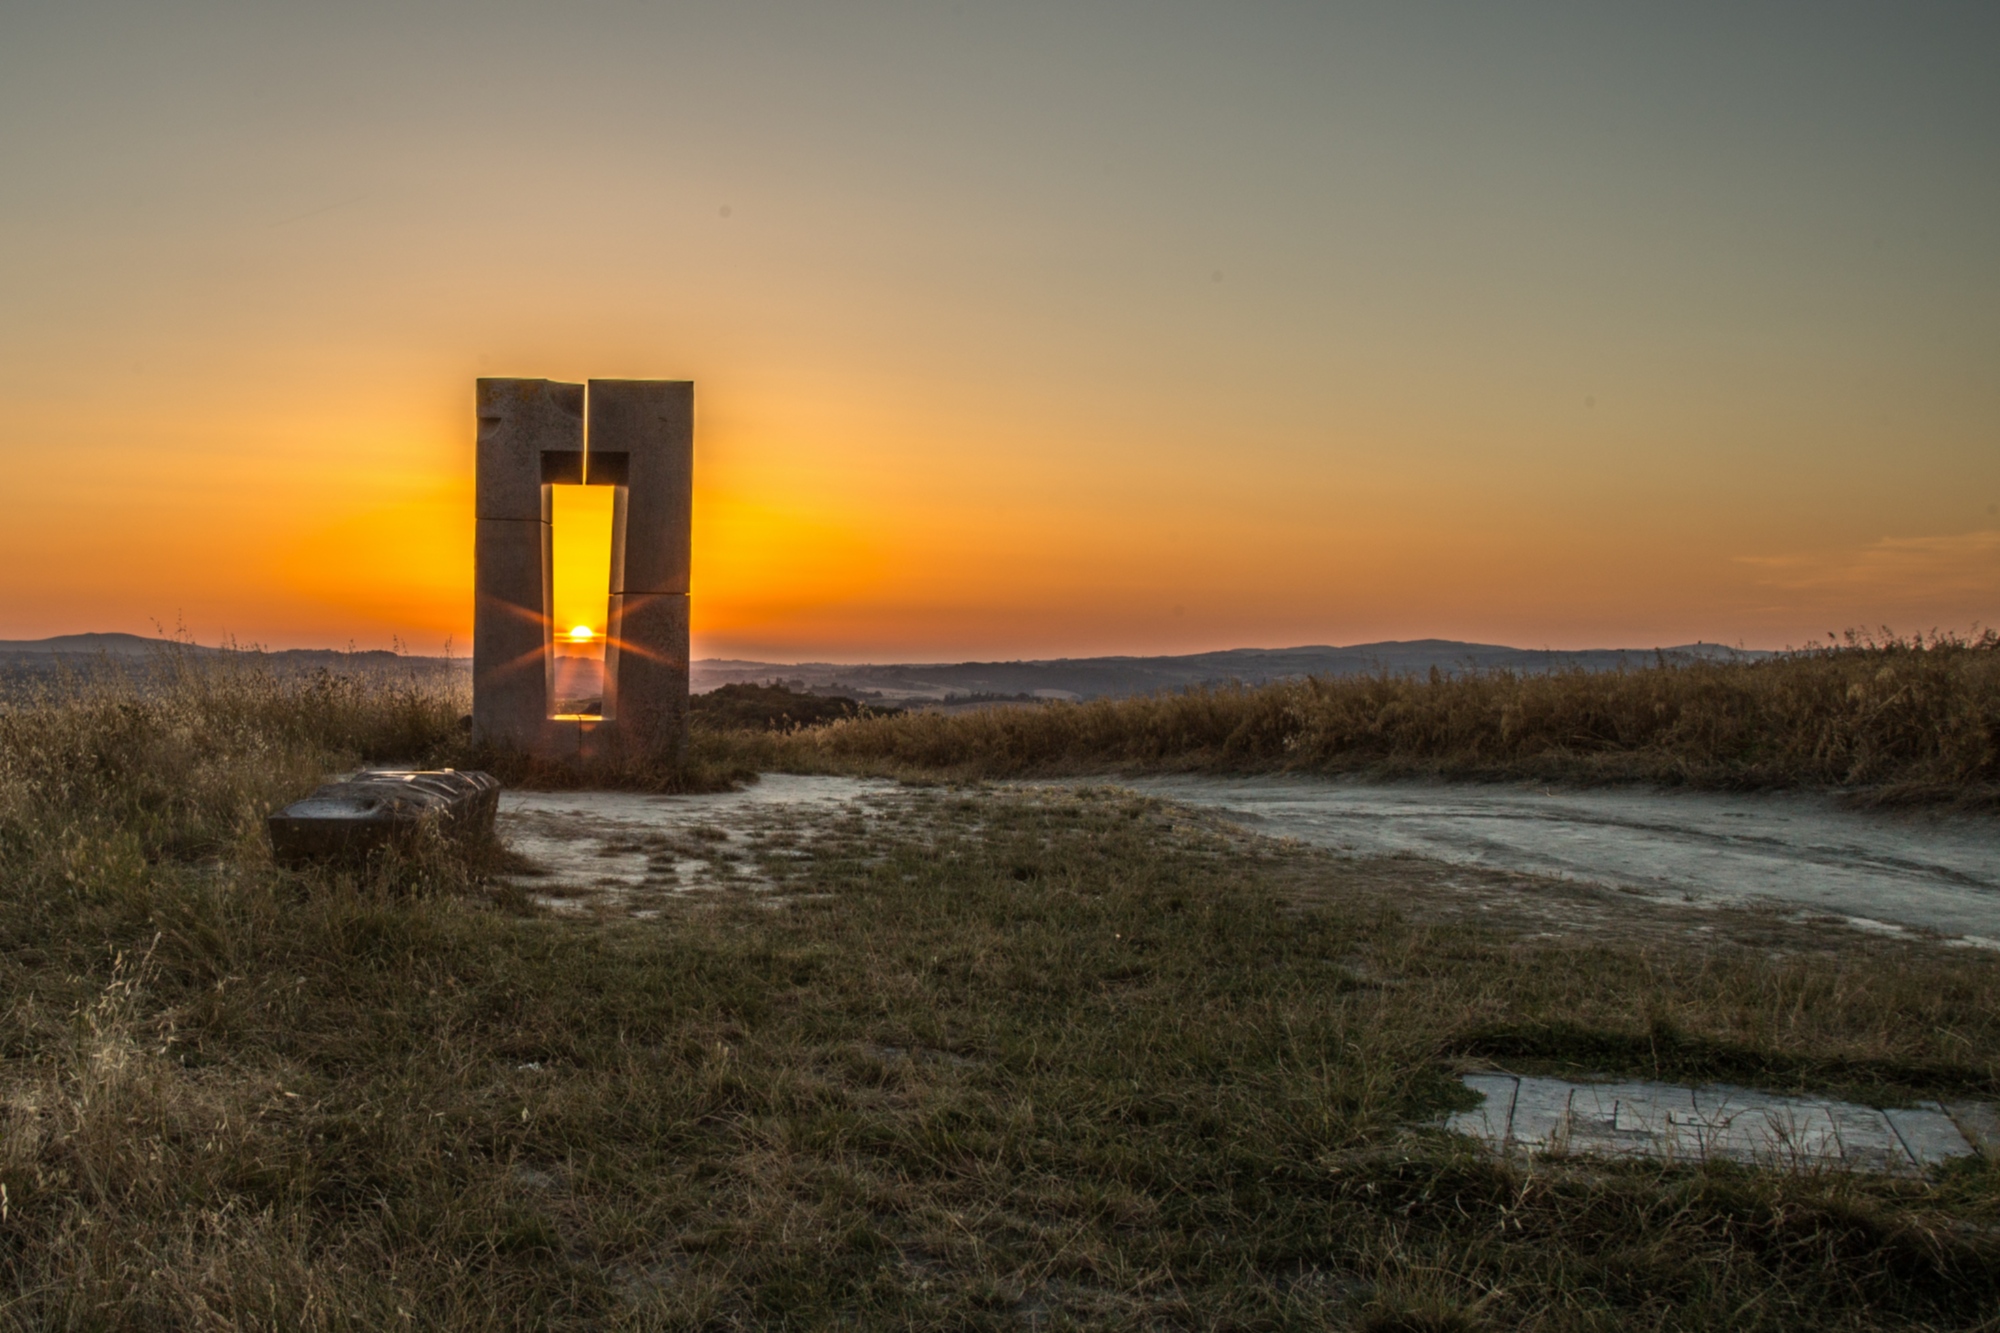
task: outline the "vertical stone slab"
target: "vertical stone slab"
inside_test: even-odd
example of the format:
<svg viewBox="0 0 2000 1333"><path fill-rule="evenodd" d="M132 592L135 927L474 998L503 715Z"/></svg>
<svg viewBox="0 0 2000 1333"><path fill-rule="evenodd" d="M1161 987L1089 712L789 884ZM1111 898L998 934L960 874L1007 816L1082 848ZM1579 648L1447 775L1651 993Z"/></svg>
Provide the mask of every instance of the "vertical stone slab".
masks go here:
<svg viewBox="0 0 2000 1333"><path fill-rule="evenodd" d="M481 379L477 380L478 447L476 469L476 499L478 518L546 521L542 492L544 451L582 455L584 386L538 379Z"/></svg>
<svg viewBox="0 0 2000 1333"><path fill-rule="evenodd" d="M477 383L477 435L474 644L474 736L478 741L529 748L538 746L547 720L551 664L549 613L552 574L550 514L541 457L547 451L581 453L583 445L583 386L535 379L480 379Z"/></svg>
<svg viewBox="0 0 2000 1333"><path fill-rule="evenodd" d="M682 381L591 380L589 386L590 479L598 480L599 459L622 487L614 509L610 622L606 659L606 707L622 747L632 756L677 757L684 751L688 696L688 594L690 579L693 428L693 384Z"/></svg>
<svg viewBox="0 0 2000 1333"><path fill-rule="evenodd" d="M543 581L544 541L547 526L538 522L479 519L475 544L477 592L474 619L474 733L479 742L525 748L535 743L546 708L544 648L546 630L540 606Z"/></svg>
<svg viewBox="0 0 2000 1333"><path fill-rule="evenodd" d="M627 487L622 570L614 570L614 593L689 593L693 435L693 384L685 381L590 380L589 385L590 454L625 455L623 484Z"/></svg>
<svg viewBox="0 0 2000 1333"><path fill-rule="evenodd" d="M623 593L611 597L611 629L606 652L606 708L614 720L618 742L628 756L678 759L685 751L689 693L688 628L688 597L684 594L647 594Z"/></svg>

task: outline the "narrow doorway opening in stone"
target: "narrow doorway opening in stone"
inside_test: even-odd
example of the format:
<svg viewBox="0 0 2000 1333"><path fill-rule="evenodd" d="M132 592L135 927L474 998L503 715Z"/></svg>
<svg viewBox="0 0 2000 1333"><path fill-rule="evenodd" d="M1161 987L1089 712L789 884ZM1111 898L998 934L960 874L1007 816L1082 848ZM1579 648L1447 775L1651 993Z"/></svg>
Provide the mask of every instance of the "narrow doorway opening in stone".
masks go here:
<svg viewBox="0 0 2000 1333"><path fill-rule="evenodd" d="M557 484L551 486L552 671L550 681L550 716L561 719L605 717L605 664L609 618L614 512L618 486Z"/></svg>

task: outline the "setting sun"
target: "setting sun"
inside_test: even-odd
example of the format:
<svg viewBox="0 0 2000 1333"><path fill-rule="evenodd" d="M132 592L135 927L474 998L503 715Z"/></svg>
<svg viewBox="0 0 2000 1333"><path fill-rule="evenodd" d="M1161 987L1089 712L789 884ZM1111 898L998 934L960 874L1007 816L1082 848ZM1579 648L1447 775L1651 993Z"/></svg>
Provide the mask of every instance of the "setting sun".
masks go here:
<svg viewBox="0 0 2000 1333"><path fill-rule="evenodd" d="M553 623L557 637L569 645L592 647L601 644L608 626L608 602L613 516L613 487L603 486L558 485L551 487Z"/></svg>
<svg viewBox="0 0 2000 1333"><path fill-rule="evenodd" d="M1856 625L1968 629L2000 615L2000 403L1989 368L2000 339L2000 248L1991 244L2000 90L1985 64L2000 6L1250 6L839 6L612 6L584 22L532 5L466 39L442 7L259 7L257 23L117 0L106 9L54 5L0 46L0 164L21 181L0 212L0 443L17 503L0 529L3 638L180 625L201 642L467 650L472 626L477 378L685 379L698 385L689 617L695 657L801 663L1002 660L1439 638L1562 649L1716 641L1775 649ZM614 486L552 482L552 640L579 654L608 642ZM492 204L529 161L546 187Z"/></svg>

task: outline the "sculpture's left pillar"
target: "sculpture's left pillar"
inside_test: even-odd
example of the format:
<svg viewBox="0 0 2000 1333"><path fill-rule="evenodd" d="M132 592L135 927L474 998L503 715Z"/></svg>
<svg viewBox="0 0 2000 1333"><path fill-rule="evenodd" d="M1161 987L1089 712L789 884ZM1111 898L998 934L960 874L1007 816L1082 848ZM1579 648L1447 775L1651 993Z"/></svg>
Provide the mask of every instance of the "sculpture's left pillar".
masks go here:
<svg viewBox="0 0 2000 1333"><path fill-rule="evenodd" d="M537 379L480 379L477 383L477 419L473 728L475 741L528 750L537 750L548 726L551 670L552 533L549 492L543 483L550 470L566 474L583 449L584 386Z"/></svg>

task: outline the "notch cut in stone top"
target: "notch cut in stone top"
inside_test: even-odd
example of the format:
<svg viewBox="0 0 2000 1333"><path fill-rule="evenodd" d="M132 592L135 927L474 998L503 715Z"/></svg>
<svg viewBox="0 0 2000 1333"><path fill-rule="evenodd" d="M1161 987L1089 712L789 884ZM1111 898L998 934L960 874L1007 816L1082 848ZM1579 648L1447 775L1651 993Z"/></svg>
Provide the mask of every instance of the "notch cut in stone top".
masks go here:
<svg viewBox="0 0 2000 1333"><path fill-rule="evenodd" d="M540 455L540 477L542 485L583 485L587 455L581 450L545 450Z"/></svg>
<svg viewBox="0 0 2000 1333"><path fill-rule="evenodd" d="M477 381L476 514L483 519L537 520L542 517L543 456L549 453L581 455L584 449L584 386L542 379L487 379Z"/></svg>
<svg viewBox="0 0 2000 1333"><path fill-rule="evenodd" d="M589 467L596 468L601 446L606 468L617 467L608 455L624 453L622 484L627 496L615 540L613 593L686 594L690 589L693 415L693 384L687 381L592 380L589 384L587 412L592 453Z"/></svg>
<svg viewBox="0 0 2000 1333"><path fill-rule="evenodd" d="M606 450L543 450L540 456L540 476L542 485L569 485L626 486L630 470L630 455L628 451Z"/></svg>

